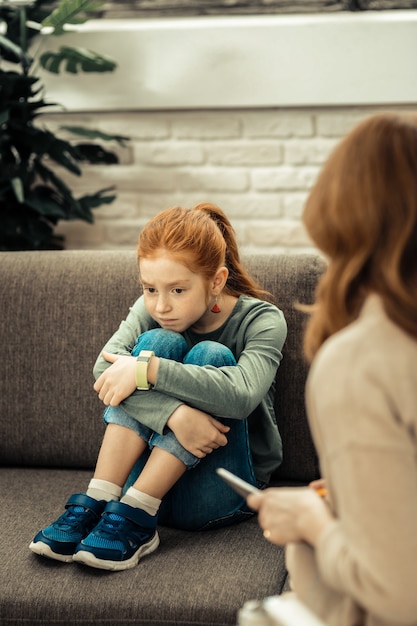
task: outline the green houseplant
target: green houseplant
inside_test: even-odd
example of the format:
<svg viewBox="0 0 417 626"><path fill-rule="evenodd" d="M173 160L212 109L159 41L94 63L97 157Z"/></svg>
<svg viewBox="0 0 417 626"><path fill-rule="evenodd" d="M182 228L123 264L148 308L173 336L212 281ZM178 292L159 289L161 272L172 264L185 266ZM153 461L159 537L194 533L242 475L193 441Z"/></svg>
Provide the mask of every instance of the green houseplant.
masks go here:
<svg viewBox="0 0 417 626"><path fill-rule="evenodd" d="M42 113L57 105L46 100L43 86L35 73L38 63L47 70L57 73L62 69L74 73L79 71L112 72L116 66L112 60L87 50L62 46L57 53L45 52L36 60L30 55L31 45L46 27L50 31L47 36L64 34L66 24L84 23L104 3L87 0L64 0L57 2L50 0L0 0L0 131L0 250L57 249L64 247L63 239L53 233L59 220L83 220L90 223L94 222L93 209L114 201L113 187L101 189L95 193L77 198L55 170L62 168L81 177L83 163L113 164L118 161L116 154L104 148L101 142L111 140L123 145L128 138L77 127L63 127L66 132L83 139L77 143L60 138L42 123Z"/></svg>

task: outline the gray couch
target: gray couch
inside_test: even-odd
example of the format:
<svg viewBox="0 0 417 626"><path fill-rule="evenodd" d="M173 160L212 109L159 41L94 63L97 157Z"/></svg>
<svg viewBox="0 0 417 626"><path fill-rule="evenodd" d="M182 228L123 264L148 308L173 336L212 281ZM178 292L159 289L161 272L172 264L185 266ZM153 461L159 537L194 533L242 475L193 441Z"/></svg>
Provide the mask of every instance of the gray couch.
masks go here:
<svg viewBox="0 0 417 626"><path fill-rule="evenodd" d="M92 366L99 351L139 294L135 252L113 251L0 252L1 360L0 389L0 491L1 495L0 592L0 624L85 625L234 625L238 609L248 600L278 594L288 586L282 549L265 541L255 519L221 530L191 533L160 527L161 545L157 552L143 560L137 568L113 574L74 564L64 564L36 556L27 548L35 533L59 514L70 493L86 490L103 432L101 404L93 390ZM272 479L275 484L303 484L319 476L317 460L305 417L304 386L307 368L300 351L305 316L294 309L294 301L310 302L324 263L314 256L246 256L245 263L267 290L272 291L288 322L289 332L277 378L276 410L284 448L284 461Z"/></svg>

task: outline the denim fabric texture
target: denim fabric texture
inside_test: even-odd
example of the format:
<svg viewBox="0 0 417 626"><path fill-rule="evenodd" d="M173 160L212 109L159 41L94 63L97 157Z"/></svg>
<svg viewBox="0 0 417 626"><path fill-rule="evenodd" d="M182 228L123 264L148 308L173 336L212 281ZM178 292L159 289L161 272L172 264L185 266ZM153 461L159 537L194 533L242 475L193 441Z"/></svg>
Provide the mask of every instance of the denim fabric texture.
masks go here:
<svg viewBox="0 0 417 626"><path fill-rule="evenodd" d="M184 463L188 470L164 498L159 513L159 524L187 530L200 530L220 527L236 523L252 516L253 512L247 507L244 499L233 491L216 473L216 468L223 467L236 474L251 484L256 484L250 449L247 423L247 419L221 419L222 423L230 426L230 431L226 434L228 441L226 446L218 448L202 459L193 455L183 447L169 429L162 435L153 431L130 416L121 407L107 407L104 413L104 421L129 427L148 443L148 449L136 463L125 485L125 490L134 483L145 464L153 447L160 447L174 455ZM198 366L211 365L216 367L236 365L235 357L227 346L213 341L202 341L189 349L183 336L173 331L162 329L154 329L141 334L132 351L132 356L138 356L141 350L153 350L156 356Z"/></svg>

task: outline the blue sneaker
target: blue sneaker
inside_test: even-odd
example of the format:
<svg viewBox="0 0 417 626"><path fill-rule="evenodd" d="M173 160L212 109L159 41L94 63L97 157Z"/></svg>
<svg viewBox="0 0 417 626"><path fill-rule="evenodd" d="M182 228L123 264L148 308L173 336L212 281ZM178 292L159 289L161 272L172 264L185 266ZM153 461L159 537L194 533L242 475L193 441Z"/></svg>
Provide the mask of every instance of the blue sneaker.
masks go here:
<svg viewBox="0 0 417 626"><path fill-rule="evenodd" d="M117 501L111 501L107 505L98 524L87 537L83 539L77 547L73 556L74 561L82 563L95 568L117 571L132 568L138 564L140 558L156 550L159 544L159 537L156 530L157 516L152 516L142 510Z"/></svg>
<svg viewBox="0 0 417 626"><path fill-rule="evenodd" d="M65 506L66 510L58 519L49 526L37 533L29 547L36 554L64 562L72 562L75 550L80 541L96 526L107 503L106 501L98 501L84 494L73 494L69 499Z"/></svg>

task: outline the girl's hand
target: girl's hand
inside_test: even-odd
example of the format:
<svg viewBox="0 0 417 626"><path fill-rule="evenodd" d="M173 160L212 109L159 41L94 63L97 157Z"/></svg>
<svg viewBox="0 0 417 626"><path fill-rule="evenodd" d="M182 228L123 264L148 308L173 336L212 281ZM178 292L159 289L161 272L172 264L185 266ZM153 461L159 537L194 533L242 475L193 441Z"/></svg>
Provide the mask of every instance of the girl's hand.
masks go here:
<svg viewBox="0 0 417 626"><path fill-rule="evenodd" d="M227 439L225 435L231 428L226 426L208 414L186 405L180 405L173 413L168 420L167 424L183 447L191 453L200 458L204 458L208 454L219 447L227 445Z"/></svg>
<svg viewBox="0 0 417 626"><path fill-rule="evenodd" d="M312 545L316 545L322 532L334 519L325 501L312 488L269 488L259 494L248 496L247 502L250 507L258 511L258 520L266 538L273 543L283 545L292 542L306 541Z"/></svg>
<svg viewBox="0 0 417 626"><path fill-rule="evenodd" d="M136 369L136 358L131 356L112 354L104 351L102 355L106 361L110 362L113 364L103 372L94 384L94 388L105 405L117 406L136 390L136 381L135 377Z"/></svg>

